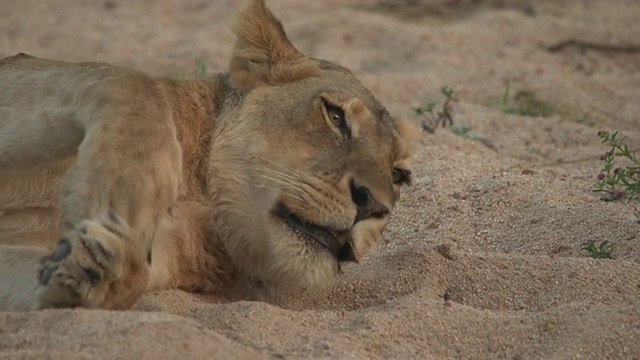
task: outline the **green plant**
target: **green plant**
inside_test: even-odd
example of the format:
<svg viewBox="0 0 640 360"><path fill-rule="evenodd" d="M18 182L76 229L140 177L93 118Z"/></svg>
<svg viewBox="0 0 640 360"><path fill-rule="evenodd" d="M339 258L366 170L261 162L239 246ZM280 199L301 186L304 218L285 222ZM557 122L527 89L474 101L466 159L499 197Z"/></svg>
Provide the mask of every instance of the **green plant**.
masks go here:
<svg viewBox="0 0 640 360"><path fill-rule="evenodd" d="M507 80L505 84L505 90L503 93L502 102L505 106L508 104L510 91L510 82L507 78Z"/></svg>
<svg viewBox="0 0 640 360"><path fill-rule="evenodd" d="M602 199L608 201L626 198L630 200L640 193L640 161L636 154L637 150L630 150L625 143L626 137L619 138L617 131L613 133L601 130L597 133L603 143L611 148L600 158L603 162L603 166L601 171L597 176L599 181L596 186L597 190L605 194ZM620 158L628 164L617 166L617 162Z"/></svg>
<svg viewBox="0 0 640 360"><path fill-rule="evenodd" d="M472 129L469 126L466 122L461 122L459 126L452 126L450 130L456 135L467 138Z"/></svg>
<svg viewBox="0 0 640 360"><path fill-rule="evenodd" d="M196 65L196 69L195 70L192 74L192 76L199 77L203 77L207 75L208 73L207 61L204 57L200 57L195 60ZM167 76L171 79L175 80L183 78L188 77L188 75L181 74L177 72L172 72Z"/></svg>
<svg viewBox="0 0 640 360"><path fill-rule="evenodd" d="M453 111L452 102L459 101L453 96L454 91L452 87L445 86L440 89L440 92L446 97L441 111L435 112L436 102L434 101L430 101L416 108L412 108L418 116L425 116L425 118L422 122L422 129L430 133L434 133L439 124L444 127L448 124L453 126Z"/></svg>
<svg viewBox="0 0 640 360"><path fill-rule="evenodd" d="M205 58L204 57L200 57L196 59L196 70L194 74L196 76L205 76L207 73L207 63Z"/></svg>
<svg viewBox="0 0 640 360"><path fill-rule="evenodd" d="M546 101L539 99L533 91L527 90L519 90L510 100L510 82L507 80L502 98L502 111L507 114L511 114L534 117L548 117L554 115L557 111L556 107L552 104Z"/></svg>
<svg viewBox="0 0 640 360"><path fill-rule="evenodd" d="M476 133L472 131L471 127L462 120L459 125L450 127L451 132L461 137L468 139L482 142L487 144L491 142L490 139Z"/></svg>
<svg viewBox="0 0 640 360"><path fill-rule="evenodd" d="M418 107L414 108L411 109L414 110L417 115L422 115L429 114L433 113L433 109L435 108L436 102L434 101L430 101Z"/></svg>
<svg viewBox="0 0 640 360"><path fill-rule="evenodd" d="M600 244L596 246L595 242L591 241L582 246L581 249L588 252L590 257L597 259L612 259L611 254L615 246L616 245L608 241L604 241L600 243Z"/></svg>

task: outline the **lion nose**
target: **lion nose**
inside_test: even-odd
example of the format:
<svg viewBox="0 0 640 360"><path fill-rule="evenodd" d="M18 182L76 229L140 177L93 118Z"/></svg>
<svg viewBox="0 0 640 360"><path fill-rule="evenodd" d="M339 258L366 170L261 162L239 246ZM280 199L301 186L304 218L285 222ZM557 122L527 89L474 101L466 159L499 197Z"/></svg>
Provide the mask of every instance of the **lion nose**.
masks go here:
<svg viewBox="0 0 640 360"><path fill-rule="evenodd" d="M352 199L357 208L357 214L354 223L371 218L381 218L389 213L389 209L375 199L371 192L367 187L355 185L355 181L351 180L350 187Z"/></svg>

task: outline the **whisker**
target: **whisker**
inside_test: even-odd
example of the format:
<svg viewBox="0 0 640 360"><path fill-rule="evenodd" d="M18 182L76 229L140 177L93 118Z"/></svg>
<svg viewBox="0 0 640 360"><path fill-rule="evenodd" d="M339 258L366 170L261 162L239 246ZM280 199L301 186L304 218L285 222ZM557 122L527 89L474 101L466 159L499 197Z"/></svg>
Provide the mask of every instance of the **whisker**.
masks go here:
<svg viewBox="0 0 640 360"><path fill-rule="evenodd" d="M261 157L257 157L257 159L273 166L273 167L263 166L252 164L244 164L245 167L261 172L264 178L282 186L288 189L287 195L294 197L300 201L306 202L310 199L303 199L298 195L293 194L292 191L296 191L300 193L305 194L311 198L315 198L318 194L311 185L309 181L309 174L296 171L274 161ZM314 178L320 181L324 181L323 179L312 176Z"/></svg>
<svg viewBox="0 0 640 360"><path fill-rule="evenodd" d="M258 188L269 189L267 190L277 191L281 192L286 195L296 199L297 200L301 202L305 202L305 200L299 196L290 192L286 191L285 192L286 188L282 189L273 188L268 186L260 185L259 184Z"/></svg>
<svg viewBox="0 0 640 360"><path fill-rule="evenodd" d="M284 179L291 181L300 181L301 179L302 178L295 177L295 178L283 173L276 170L263 168L258 167L254 167L254 169L264 173L265 172L267 172L273 175L276 175Z"/></svg>
<svg viewBox="0 0 640 360"><path fill-rule="evenodd" d="M252 168L261 172L262 172L264 177L268 179L283 185L286 185L291 188L305 193L310 194L309 189L312 187L301 178L292 178L276 170L263 168L252 166Z"/></svg>
<svg viewBox="0 0 640 360"><path fill-rule="evenodd" d="M284 166L271 160L262 157L258 157L258 159L259 159L266 162L278 167L283 170L286 171L297 178L302 178L301 174L294 170Z"/></svg>
<svg viewBox="0 0 640 360"><path fill-rule="evenodd" d="M277 178L274 178L268 175L264 175L265 179L271 180L272 181L277 184L282 186L290 190L292 190L307 194L307 195L311 195L311 193L305 189L303 189L288 182ZM265 188L269 188L268 186L264 185L260 185L260 186ZM289 195L294 196L291 192L288 192Z"/></svg>

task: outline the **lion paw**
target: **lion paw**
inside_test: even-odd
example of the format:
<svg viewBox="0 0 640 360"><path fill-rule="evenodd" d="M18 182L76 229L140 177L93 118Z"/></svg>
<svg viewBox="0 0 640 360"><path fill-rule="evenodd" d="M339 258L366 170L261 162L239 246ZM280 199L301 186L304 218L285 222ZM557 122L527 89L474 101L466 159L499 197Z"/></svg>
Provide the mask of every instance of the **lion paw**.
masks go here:
<svg viewBox="0 0 640 360"><path fill-rule="evenodd" d="M95 219L82 221L74 230L67 231L63 236L56 250L42 261L42 268L39 275L39 281L45 288L40 299L41 308L56 307L72 307L79 306L88 308L103 307L116 307L118 301L135 295L138 289L127 289L127 286L114 286L132 276L130 269L124 268L125 260L132 258L132 253L138 252L130 235L130 230L126 223L111 211ZM137 256L139 261L144 262L144 256ZM127 285L131 285L131 281L127 281ZM129 264L137 261L128 261Z"/></svg>

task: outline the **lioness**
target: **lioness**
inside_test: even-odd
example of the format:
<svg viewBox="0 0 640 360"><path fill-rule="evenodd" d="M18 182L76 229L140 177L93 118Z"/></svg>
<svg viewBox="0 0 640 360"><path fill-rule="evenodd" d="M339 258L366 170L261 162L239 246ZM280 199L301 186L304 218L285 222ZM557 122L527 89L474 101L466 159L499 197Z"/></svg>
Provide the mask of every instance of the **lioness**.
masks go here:
<svg viewBox="0 0 640 360"><path fill-rule="evenodd" d="M339 272L339 262L360 260L380 237L403 184L411 182L407 163L409 127L393 118L348 69L327 61L307 57L293 47L279 22L261 0L253 0L240 11L233 30L237 37L228 72L205 79L176 80L151 77L133 70L97 63L65 63L21 54L0 60L0 310L26 310L56 307L123 309L132 306L145 290L172 288L204 292L220 291L220 286L241 277L252 276L292 289L328 286Z"/></svg>

